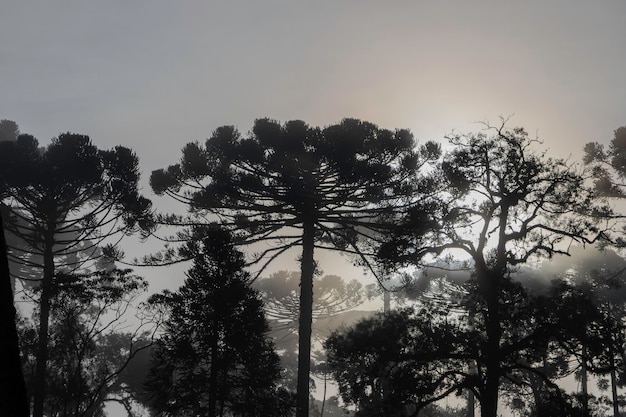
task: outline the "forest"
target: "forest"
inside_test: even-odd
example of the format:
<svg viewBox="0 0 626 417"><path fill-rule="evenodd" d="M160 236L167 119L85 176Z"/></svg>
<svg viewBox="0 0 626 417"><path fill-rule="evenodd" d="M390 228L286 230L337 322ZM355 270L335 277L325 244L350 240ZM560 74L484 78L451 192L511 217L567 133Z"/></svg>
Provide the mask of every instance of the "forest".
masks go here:
<svg viewBox="0 0 626 417"><path fill-rule="evenodd" d="M123 145L101 150L86 134L62 133L45 143L22 131L14 120L0 120L0 249L1 313L0 417L106 417L111 406L121 407L126 416L338 417L609 416L626 416L626 268L623 200L626 195L626 127L618 127L606 142L588 142L580 160L552 155L541 140L506 118L480 124L475 132L450 134L440 140L418 141L408 129L386 129L366 121L348 118L320 128L298 120L280 122L262 117L245 133L232 126L217 127L206 140L186 143L170 165L149 173L140 172L139 155ZM185 266L182 286L156 292L150 289L150 271L172 271L171 265ZM321 253L336 253L351 262L360 274L341 276L318 262ZM281 261L291 256L300 270L281 269Z"/></svg>

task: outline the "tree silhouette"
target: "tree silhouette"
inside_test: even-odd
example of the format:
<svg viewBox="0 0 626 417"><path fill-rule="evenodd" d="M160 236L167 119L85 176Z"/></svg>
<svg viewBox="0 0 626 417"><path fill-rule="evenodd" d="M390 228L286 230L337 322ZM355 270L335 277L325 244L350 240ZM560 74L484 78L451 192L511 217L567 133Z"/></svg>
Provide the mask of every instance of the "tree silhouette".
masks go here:
<svg viewBox="0 0 626 417"><path fill-rule="evenodd" d="M582 389L581 399L583 408L587 408L585 402L587 373L598 375L609 375L613 410L614 415L619 415L619 401L617 393L618 379L623 378L624 366L623 348L624 344L624 324L623 320L626 296L625 278L626 260L613 250L575 247L572 251L572 261L565 263L547 263L541 272L565 281L570 292L577 291L584 295L595 311L595 315L579 320L575 325L582 329L581 333L571 341L572 346L565 346L565 354L574 357L579 364Z"/></svg>
<svg viewBox="0 0 626 417"><path fill-rule="evenodd" d="M532 149L537 143L522 128L508 129L503 122L499 127L487 127L487 132L467 135L455 135L449 138L452 146L433 176L441 187L436 200L424 202L426 208L415 205L400 223L394 238L381 247L380 255L396 264L418 263L429 254L439 255L451 249L462 252L471 259L480 296L486 307L480 311L485 328L485 383L479 387L482 415L486 417L497 416L498 394L502 376L503 313L502 309L503 281L511 269L534 259L548 258L560 254L566 254L574 241L582 244L591 243L602 237L611 225L598 220L598 216L608 214L607 208L595 203L595 193L585 187L585 177L566 161L548 158Z"/></svg>
<svg viewBox="0 0 626 417"><path fill-rule="evenodd" d="M2 212L0 210L0 291L2 295L0 299L0 332L3 336L3 341L0 345L0 356L2 360L0 367L0 415L10 415L18 417L29 417L29 412L26 388L22 370L18 336L16 328L16 311L14 305L13 291L6 246L2 216Z"/></svg>
<svg viewBox="0 0 626 417"><path fill-rule="evenodd" d="M271 335L281 353L282 364L286 371L285 378L289 386L295 390L297 381L297 368L299 297L300 273L295 271L279 271L267 277L258 279L251 285L258 290L264 302L265 311L269 321L271 330ZM322 341L329 335L332 329L326 325L334 318L340 319L340 315L352 309L362 303L365 299L362 284L355 280L345 281L340 277L335 275L326 275L314 278L315 291L313 295L312 328L312 340ZM315 362L318 358L313 353L311 362Z"/></svg>
<svg viewBox="0 0 626 417"><path fill-rule="evenodd" d="M153 351L152 364L146 384L150 397L150 407L161 415L177 416L206 415L210 417L229 415L242 416L285 416L290 414L291 404L289 392L277 385L280 375L279 358L267 336L269 328L258 293L249 286L250 275L243 270L244 262L243 255L233 249L228 233L217 232L201 237L201 241L191 244L195 259L184 284L176 293L167 292L154 298L154 302L163 305L168 311L164 333Z"/></svg>
<svg viewBox="0 0 626 417"><path fill-rule="evenodd" d="M18 126L16 122L10 120L2 119L0 122L0 142L5 141L15 141L20 134Z"/></svg>
<svg viewBox="0 0 626 417"><path fill-rule="evenodd" d="M610 142L608 149L605 149L604 145L597 142L590 142L585 145L584 150L584 163L592 166L595 179L595 186L599 194L606 196L622 198L626 196L624 192L626 173L626 126L622 126L614 131L614 136Z"/></svg>
<svg viewBox="0 0 626 417"><path fill-rule="evenodd" d="M67 273L88 267L88 261L100 255L98 248L110 238L141 229L146 230L151 228L150 202L138 194L138 159L130 150L120 146L108 151L99 150L87 136L67 133L52 140L51 144L42 149L33 136L21 134L15 141L0 141L0 209L9 214L4 227L18 244L9 248L16 261L36 270L35 281L40 288L39 306L40 310L36 378L34 389L33 417L42 417L45 395L49 316L51 298L59 271Z"/></svg>
<svg viewBox="0 0 626 417"><path fill-rule="evenodd" d="M139 352L150 347L152 336L158 325L140 316L135 317L136 329L128 332L129 311L147 288L147 283L141 278L131 274L129 270L112 270L100 271L86 276L57 276L57 284L52 298L49 333L46 398L44 404L45 415L58 417L71 416L76 417L87 416L91 417L104 415L104 403L124 391L116 379ZM26 360L25 369L35 370L35 357L37 345L37 314L34 314L34 321L24 320L20 326L24 356ZM31 387L35 384L34 373L27 372L27 381Z"/></svg>
<svg viewBox="0 0 626 417"><path fill-rule="evenodd" d="M301 267L297 407L297 417L308 416L311 331L313 294L313 278L315 269L314 250L321 248L363 255L356 243L362 238L369 239L390 229L392 223L381 220L384 216L391 217L397 208L408 204L406 200L428 185L417 182L416 173L424 162L439 154L439 147L431 142L416 151L413 136L406 130L391 131L381 129L370 123L349 119L323 129L311 127L300 121L291 121L282 125L266 118L256 121L250 134L244 138L233 126L219 127L204 145L190 143L184 147L181 162L166 169L154 171L151 177L152 188L158 194L166 194L189 205L191 213L187 220L171 216L163 220L168 223L185 225L206 221L205 215L212 214L234 233L237 244L248 245L261 242L268 244L252 259L263 267L288 249L301 246Z"/></svg>
<svg viewBox="0 0 626 417"><path fill-rule="evenodd" d="M488 376L485 371L489 360L485 316L486 303L479 292L476 280L472 279L464 284L466 294L460 302L429 297L409 308L396 310L363 320L350 328L333 333L326 341L328 360L344 400L358 406L357 416L392 415L416 415L441 399L469 390L482 401L482 389ZM519 281L507 278L501 282L500 308L502 332L500 358L502 384L498 399L507 403L513 409L533 415L567 415L574 402L555 382L572 373L569 363L572 344L587 333L580 325L582 321L595 322L600 315L588 296L561 281L554 282L544 294L534 295L525 290Z"/></svg>

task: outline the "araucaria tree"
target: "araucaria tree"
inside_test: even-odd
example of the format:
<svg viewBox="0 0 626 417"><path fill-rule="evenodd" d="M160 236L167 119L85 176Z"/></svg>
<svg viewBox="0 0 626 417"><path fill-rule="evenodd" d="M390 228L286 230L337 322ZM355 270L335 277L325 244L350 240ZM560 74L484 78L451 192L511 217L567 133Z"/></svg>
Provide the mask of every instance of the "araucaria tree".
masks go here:
<svg viewBox="0 0 626 417"><path fill-rule="evenodd" d="M193 265L183 286L175 293L167 292L153 297L153 302L164 307L166 313L165 330L153 351L152 363L146 384L150 399L149 406L161 416L190 416L205 415L209 417L224 416L274 417L290 416L293 408L292 395L277 383L281 376L280 359L268 335L269 327L263 311L263 304L257 291L250 287L251 275L244 270L244 255L233 248L229 234L217 231L201 237L186 248L193 254Z"/></svg>
<svg viewBox="0 0 626 417"><path fill-rule="evenodd" d="M38 141L30 135L21 135L14 140L0 142L0 210L7 214L5 226L15 246L9 248L14 261L35 271L30 278L36 281L39 295L39 321L36 378L34 389L33 417L42 417L46 383L46 367L48 352L48 331L51 299L60 271L66 274L89 267L89 261L100 254L98 248L110 238L142 229L147 231L151 226L150 202L138 194L138 158L129 149L119 146L111 150L99 150L87 136L67 133L59 135L46 147L40 147Z"/></svg>
<svg viewBox="0 0 626 417"><path fill-rule="evenodd" d="M307 417L309 406L309 384L313 281L315 269L314 252L317 247L360 254L356 244L360 237L368 238L388 230L389 224L379 219L402 205L405 197L417 193L415 177L420 165L439 154L439 148L430 142L417 150L412 134L405 130L392 131L381 129L370 123L349 119L322 129L309 126L301 121L291 121L282 125L267 118L256 121L251 133L244 137L232 126L219 127L204 144L192 143L185 146L181 163L151 173L151 186L156 193L169 195L189 205L191 212L188 219L167 218L167 222L182 225L206 220L205 216L213 214L236 235L238 244L269 243L255 259L262 267L290 248L302 247L297 402L297 417Z"/></svg>
<svg viewBox="0 0 626 417"><path fill-rule="evenodd" d="M270 323L271 333L281 353L283 365L287 371L284 376L287 384L295 390L297 382L297 366L299 301L300 273L295 271L279 271L265 278L255 280L253 287L258 290L264 302L266 313ZM312 327L312 344L316 340L320 341L327 337L330 331L326 323L320 325L321 322L331 320L356 307L366 299L361 283L356 280L344 281L341 277L334 275L326 275L314 280L315 290L313 296ZM312 356L312 366L316 365L316 354Z"/></svg>
<svg viewBox="0 0 626 417"><path fill-rule="evenodd" d="M483 417L496 417L499 387L504 374L502 360L510 349L515 349L503 338L504 300L503 282L512 269L533 259L539 259L567 253L572 243L591 243L602 236L609 225L594 217L606 214L594 199L596 194L586 188L585 177L566 161L549 158L533 149L539 142L532 140L522 128L508 129L503 124L499 127L489 127L485 133L450 136L451 149L444 157L439 169L432 172L441 188L436 201L422 200L427 210L421 204L415 205L401 222L393 239L381 248L381 255L397 264L418 264L429 254L440 255L450 250L464 253L471 259L482 307L478 313L484 326L484 341L480 347L482 368L476 370L478 375L484 375L478 391Z"/></svg>

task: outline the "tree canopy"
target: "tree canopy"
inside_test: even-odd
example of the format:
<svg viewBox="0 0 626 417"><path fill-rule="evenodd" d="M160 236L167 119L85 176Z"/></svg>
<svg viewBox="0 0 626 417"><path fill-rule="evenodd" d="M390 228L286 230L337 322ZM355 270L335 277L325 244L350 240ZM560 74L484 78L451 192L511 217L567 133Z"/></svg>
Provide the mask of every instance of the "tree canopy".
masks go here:
<svg viewBox="0 0 626 417"><path fill-rule="evenodd" d="M88 269L89 261L101 255L101 246L114 243L110 238L139 230L148 231L152 228L151 202L138 193L139 170L137 157L130 149L119 146L111 150L99 150L86 135L67 133L58 136L46 147L40 147L38 141L30 135L21 134L14 140L0 141L0 209L6 214L5 227L14 245L9 247L12 259L21 265L34 269L33 276L25 278L35 280L39 290L40 327L33 415L39 417L43 416L47 354L47 337L51 298L59 271L67 273Z"/></svg>
<svg viewBox="0 0 626 417"><path fill-rule="evenodd" d="M290 393L278 385L281 371L273 342L268 338L269 326L263 312L262 302L257 292L249 286L250 275L243 270L244 262L243 254L233 249L228 233L213 232L193 244L194 260L183 286L175 293L168 292L153 297L154 302L163 305L168 311L164 333L153 350L152 363L146 384L150 397L150 407L156 412L170 416L185 416L206 415L210 417L230 415L239 416L287 416L292 407Z"/></svg>
<svg viewBox="0 0 626 417"><path fill-rule="evenodd" d="M418 148L411 133L406 130L389 131L359 120L345 119L338 124L323 128L311 127L301 121L290 121L283 124L267 119L258 119L249 135L242 135L232 126L219 127L204 144L190 143L185 146L180 163L153 172L150 180L153 190L158 194L168 195L188 205L190 212L188 217L170 216L161 219L166 223L184 225L206 222L206 215L218 220L232 232L236 243L249 245L260 242L270 242L251 260L264 266L292 247L302 247L299 334L297 417L308 416L311 330L315 247L363 255L358 240L374 238L390 229L395 210L408 204L407 200L426 190L429 185L420 181L419 167L439 155L439 147L431 142Z"/></svg>
<svg viewBox="0 0 626 417"><path fill-rule="evenodd" d="M498 392L503 376L503 322L509 319L502 308L505 278L515 267L536 259L548 258L560 254L567 255L573 243L589 244L605 238L612 225L604 216L609 214L609 209L587 185L584 173L573 164L563 160L550 158L535 150L538 141L529 137L524 128L507 128L503 122L501 126L491 127L480 133L464 135L459 134L449 137L451 147L436 170L431 171L432 181L439 185L438 191L432 199L425 199L408 210L393 236L380 250L380 256L397 265L420 264L427 255L440 255L454 249L471 260L480 298L486 307L477 313L482 316L486 335L483 348L486 353L484 384L479 387L482 415L492 417L497 415Z"/></svg>

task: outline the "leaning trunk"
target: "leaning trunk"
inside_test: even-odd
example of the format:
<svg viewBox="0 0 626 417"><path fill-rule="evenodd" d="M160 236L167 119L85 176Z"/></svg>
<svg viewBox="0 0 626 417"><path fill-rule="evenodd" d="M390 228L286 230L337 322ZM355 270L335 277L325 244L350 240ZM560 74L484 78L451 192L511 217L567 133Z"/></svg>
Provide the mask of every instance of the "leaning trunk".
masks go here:
<svg viewBox="0 0 626 417"><path fill-rule="evenodd" d="M313 279L315 266L314 261L314 222L310 220L305 220L303 227L303 249L301 261L301 269L299 333L298 369L296 403L296 417L308 417L309 413L309 389L310 357L312 322L313 292Z"/></svg>
<svg viewBox="0 0 626 417"><path fill-rule="evenodd" d="M41 285L40 310L39 324L34 387L33 398L33 417L43 417L46 385L46 372L48 356L48 335L50 310L52 290L54 275L54 257L53 253L54 237L53 232L48 232L45 239L43 255L43 277Z"/></svg>
<svg viewBox="0 0 626 417"><path fill-rule="evenodd" d="M3 336L3 343L0 343L0 357L4 363L0 366L0 415L23 417L28 417L29 413L28 399L21 364L18 336L16 326L16 311L14 306L13 291L10 274L4 230L1 213L0 214L0 319L0 332Z"/></svg>

